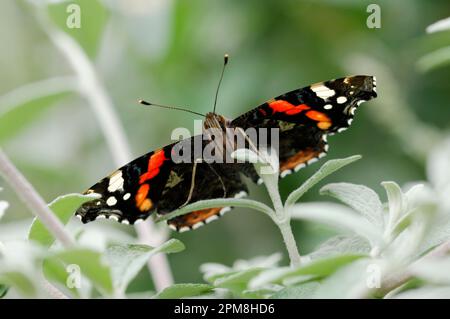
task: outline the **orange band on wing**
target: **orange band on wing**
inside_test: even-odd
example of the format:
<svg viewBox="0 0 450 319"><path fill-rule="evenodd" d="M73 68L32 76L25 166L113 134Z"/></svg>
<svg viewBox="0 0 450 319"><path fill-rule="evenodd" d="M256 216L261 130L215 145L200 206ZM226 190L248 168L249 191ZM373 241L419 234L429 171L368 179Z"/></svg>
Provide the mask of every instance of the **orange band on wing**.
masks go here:
<svg viewBox="0 0 450 319"><path fill-rule="evenodd" d="M180 216L168 221L169 224L179 228L187 226L187 227L191 227L196 224L204 221L210 217L215 215L219 215L222 208L223 207L220 207L216 208L212 208L194 211L190 213Z"/></svg>
<svg viewBox="0 0 450 319"><path fill-rule="evenodd" d="M286 170L293 169L298 165L304 163L305 163L311 159L317 157L320 153L321 151L314 150L311 148L309 148L305 150L302 150L292 156L286 160L280 163L280 172L282 172Z"/></svg>
<svg viewBox="0 0 450 319"><path fill-rule="evenodd" d="M321 112L313 110L311 110L305 113L305 115L309 118L313 120L318 122L317 125L317 127L323 130L325 130L329 128L332 124L332 122L330 118L325 114Z"/></svg>
<svg viewBox="0 0 450 319"><path fill-rule="evenodd" d="M310 109L310 107L305 104L294 105L284 100L277 100L273 101L268 103L268 104L271 109L272 109L274 113L278 112L287 114L288 115L294 115L306 110Z"/></svg>
<svg viewBox="0 0 450 319"><path fill-rule="evenodd" d="M313 110L307 111L305 115L311 119L320 122L331 122L331 119L325 114L321 112Z"/></svg>
<svg viewBox="0 0 450 319"><path fill-rule="evenodd" d="M136 206L138 206L139 207L147 197L150 187L148 184L145 184L141 185L137 192L135 196Z"/></svg>

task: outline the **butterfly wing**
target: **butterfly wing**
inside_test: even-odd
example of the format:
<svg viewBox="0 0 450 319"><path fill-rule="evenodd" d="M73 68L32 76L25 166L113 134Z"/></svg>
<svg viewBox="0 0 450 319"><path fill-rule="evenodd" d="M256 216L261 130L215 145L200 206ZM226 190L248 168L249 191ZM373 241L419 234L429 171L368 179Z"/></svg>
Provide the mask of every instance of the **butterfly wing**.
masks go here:
<svg viewBox="0 0 450 319"><path fill-rule="evenodd" d="M247 194L247 188L241 178L238 164L228 164L196 162L200 155L195 153L195 144L204 146L205 142L200 135L164 147L144 155L123 166L88 189L85 194L95 193L101 195L98 199L85 203L77 210L76 214L85 223L101 218L114 219L125 224L133 224L138 220L147 218L156 210L158 214L164 215L190 203L207 199L240 197ZM179 231L184 231L196 228L218 218L230 209L228 207L216 207L192 212L169 220L168 224L172 228ZM184 154L188 155L182 159L172 156L176 154Z"/></svg>
<svg viewBox="0 0 450 319"><path fill-rule="evenodd" d="M245 184L242 180L239 164L211 163L202 162L195 164L179 164L174 166L171 172L171 182L167 183L164 189L162 197L158 207L158 213L163 215L171 212L185 205L202 200L221 198L234 198L246 196L248 190ZM192 212L169 220L168 225L173 229L180 231L184 231L197 228L218 218L230 209L230 207L217 207Z"/></svg>
<svg viewBox="0 0 450 319"><path fill-rule="evenodd" d="M296 90L281 95L264 103L256 108L238 117L231 122L231 126L244 128L279 128L279 145L280 173L282 177L307 165L326 155L328 148L326 137L345 130L351 125L357 107L362 103L376 97L376 81L374 76L357 75L318 83Z"/></svg>
<svg viewBox="0 0 450 319"><path fill-rule="evenodd" d="M174 164L171 159L170 153L174 144L170 144L160 149L146 154L138 158L118 169L88 189L85 194L95 193L101 195L98 199L85 203L77 210L76 214L85 223L92 221L98 218L109 218L118 220L120 222L133 224L136 220L147 218L156 208L172 168Z"/></svg>

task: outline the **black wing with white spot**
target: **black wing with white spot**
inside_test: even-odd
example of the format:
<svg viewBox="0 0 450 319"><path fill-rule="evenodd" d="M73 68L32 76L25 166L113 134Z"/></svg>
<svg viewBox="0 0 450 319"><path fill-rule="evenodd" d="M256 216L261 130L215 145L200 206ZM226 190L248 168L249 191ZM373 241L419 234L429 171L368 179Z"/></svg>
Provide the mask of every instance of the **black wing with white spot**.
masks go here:
<svg viewBox="0 0 450 319"><path fill-rule="evenodd" d="M307 165L326 155L328 148L326 137L345 130L351 125L357 107L362 103L376 97L376 81L374 76L356 75L318 83L280 95L266 102L254 109L238 117L231 122L231 126L244 128L279 128L279 141L280 173L282 177Z"/></svg>

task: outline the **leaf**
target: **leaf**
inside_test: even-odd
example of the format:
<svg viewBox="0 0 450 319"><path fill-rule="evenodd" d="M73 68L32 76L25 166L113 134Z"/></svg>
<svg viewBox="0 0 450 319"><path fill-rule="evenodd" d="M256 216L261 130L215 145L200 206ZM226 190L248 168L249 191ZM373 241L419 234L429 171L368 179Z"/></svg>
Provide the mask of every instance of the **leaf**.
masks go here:
<svg viewBox="0 0 450 319"><path fill-rule="evenodd" d="M237 272L236 272L227 276L222 276L216 279L213 284L215 287L222 288L226 288L236 293L241 293L247 289L248 282L262 271L265 270L262 268L253 268Z"/></svg>
<svg viewBox="0 0 450 319"><path fill-rule="evenodd" d="M269 285L261 289L249 290L244 290L240 293L240 297L244 298L244 299L248 298L257 299L264 299L268 298L273 295L277 292L283 289L284 289L284 287L280 285Z"/></svg>
<svg viewBox="0 0 450 319"><path fill-rule="evenodd" d="M5 271L0 273L0 283L7 285L0 285L4 289L7 289L6 286L10 286L15 288L21 294L29 297L36 296L37 291L35 286L32 280L25 274L18 271ZM5 295L6 291L4 290L3 292Z"/></svg>
<svg viewBox="0 0 450 319"><path fill-rule="evenodd" d="M351 209L343 205L334 203L322 202L310 202L312 203L297 204L291 208L291 217L295 219L317 222L326 224L334 228L341 228L352 231L360 236L365 238L374 246L378 245L382 239L382 232L364 218Z"/></svg>
<svg viewBox="0 0 450 319"><path fill-rule="evenodd" d="M68 92L73 88L68 84L58 88L58 87L50 89L46 92L40 88L40 83L34 83L13 91L1 97L0 102L0 130L0 144L2 145L17 135L31 123L35 121L49 108L56 105L58 101L68 96ZM59 81L63 82L60 78Z"/></svg>
<svg viewBox="0 0 450 319"><path fill-rule="evenodd" d="M383 211L382 204L377 194L371 189L363 185L359 185L347 183L334 183L323 186L320 192L322 194L331 196L336 198L354 209L367 219L371 223L380 230L383 230L384 224Z"/></svg>
<svg viewBox="0 0 450 319"><path fill-rule="evenodd" d="M110 265L113 284L116 290L122 293L124 293L129 284L135 277L146 263L150 257L158 253L174 253L179 252L185 249L184 243L176 239L171 239L155 248L145 245L130 244L124 245L113 245L107 248L105 255Z"/></svg>
<svg viewBox="0 0 450 319"><path fill-rule="evenodd" d="M82 204L97 198L97 195L89 194L91 195L71 194L67 194L57 198L49 204L49 208L53 211L58 218L64 225L67 224L70 219L73 215L76 209ZM44 225L39 219L35 218L31 226L28 237L29 239L39 243L44 246L49 247L54 243L55 239L53 235L47 229Z"/></svg>
<svg viewBox="0 0 450 319"><path fill-rule="evenodd" d="M77 41L91 59L95 56L102 42L101 39L106 24L109 18L109 12L101 2L97 0L73 0L70 4L62 3L50 4L48 7L48 13L53 22L58 26L60 30L66 33ZM80 27L72 27L76 13L77 7L73 5L79 5L80 21Z"/></svg>
<svg viewBox="0 0 450 319"><path fill-rule="evenodd" d="M407 290L403 292L397 294L392 297L394 299L450 299L450 286L445 286L441 287L437 286L425 286L420 288Z"/></svg>
<svg viewBox="0 0 450 319"><path fill-rule="evenodd" d="M288 207L293 205L311 188L323 179L329 175L349 164L354 162L362 158L359 154L342 159L336 159L327 161L321 168L317 171L297 189L290 193L286 201L285 206Z"/></svg>
<svg viewBox="0 0 450 319"><path fill-rule="evenodd" d="M113 285L110 273L110 268L102 259L102 255L96 251L80 248L76 248L57 253L52 257L60 260L66 264L64 265L77 265L80 269L82 275L89 279L92 283L103 295L110 296L113 292Z"/></svg>
<svg viewBox="0 0 450 319"><path fill-rule="evenodd" d="M336 270L345 265L352 262L357 259L364 257L363 255L353 254L349 254L347 255L339 255L331 257L313 260L298 267L293 269L289 267L277 268L261 272L261 273L250 281L249 287L254 289L270 283L278 283L282 284L286 279L291 279L295 277L304 276L310 277L307 279L325 277L335 272Z"/></svg>
<svg viewBox="0 0 450 319"><path fill-rule="evenodd" d="M437 259L439 258L433 259L429 258L418 261L409 267L412 274L427 281L431 283L440 284L445 284L450 285L450 271L449 273L450 265L450 257L446 257Z"/></svg>
<svg viewBox="0 0 450 319"><path fill-rule="evenodd" d="M227 266L221 264L215 263L205 263L200 266L200 270L204 275L204 279L212 284L217 280L237 274L244 271L250 271L263 269L277 267L282 257L282 253L275 253L268 256L257 256L252 258L248 260L236 260L231 268Z"/></svg>
<svg viewBox="0 0 450 319"><path fill-rule="evenodd" d="M162 299L176 299L190 297L194 297L212 292L214 288L213 286L205 284L195 284L186 283L182 284L176 284L166 288L156 295L155 298Z"/></svg>
<svg viewBox="0 0 450 319"><path fill-rule="evenodd" d="M343 267L327 278L323 280L320 286L314 293L314 298L338 299L351 298L357 298L366 297L366 293L368 289L366 280L368 267L373 261L367 258L368 259L363 259L357 260Z"/></svg>
<svg viewBox="0 0 450 319"><path fill-rule="evenodd" d="M243 199L228 198L226 199L214 199L198 201L194 203L185 206L168 214L162 215L156 218L155 222L159 222L168 220L173 218L179 216L198 210L209 208L230 206L231 207L239 207L248 208L263 212L270 216L272 209L266 205L255 200Z"/></svg>
<svg viewBox="0 0 450 319"><path fill-rule="evenodd" d="M322 258L329 257L334 255L351 254L359 254L363 255L369 253L371 249L370 245L366 239L360 236L355 235L351 236L339 235L329 239L320 245L318 248L308 255L311 259Z"/></svg>
<svg viewBox="0 0 450 319"><path fill-rule="evenodd" d="M450 45L436 50L427 54L423 56L416 62L416 66L418 70L424 73L429 72L437 68L445 66L450 64Z"/></svg>
<svg viewBox="0 0 450 319"><path fill-rule="evenodd" d="M9 206L8 202L4 201L0 201L0 220L4 215L5 210L9 207Z"/></svg>
<svg viewBox="0 0 450 319"><path fill-rule="evenodd" d="M311 299L316 291L320 285L318 282L312 281L314 282L308 282L297 286L287 287L281 290L270 296L270 299Z"/></svg>
<svg viewBox="0 0 450 319"><path fill-rule="evenodd" d="M450 30L450 17L443 19L436 22L430 25L426 28L426 32L428 33L432 33L437 32Z"/></svg>
<svg viewBox="0 0 450 319"><path fill-rule="evenodd" d="M9 288L8 287L8 286L0 284L0 298L3 298L7 293Z"/></svg>
<svg viewBox="0 0 450 319"><path fill-rule="evenodd" d="M43 273L46 279L55 284L61 289L68 290L66 291L74 296L79 299L80 295L76 287L69 288L67 284L67 280L69 275L66 270L66 266L60 259L54 258L46 258L43 262L42 267Z"/></svg>
<svg viewBox="0 0 450 319"><path fill-rule="evenodd" d="M391 227L397 223L402 216L406 208L406 205L402 190L397 183L387 181L380 184L385 188L387 195L388 199L389 211L389 221L388 225Z"/></svg>

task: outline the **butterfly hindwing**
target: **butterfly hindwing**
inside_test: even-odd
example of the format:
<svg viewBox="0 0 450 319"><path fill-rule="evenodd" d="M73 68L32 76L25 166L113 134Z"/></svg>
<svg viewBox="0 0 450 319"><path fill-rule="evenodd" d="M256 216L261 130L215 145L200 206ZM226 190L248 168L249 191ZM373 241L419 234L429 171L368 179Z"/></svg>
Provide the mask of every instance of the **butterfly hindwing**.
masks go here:
<svg viewBox="0 0 450 319"><path fill-rule="evenodd" d="M174 166L170 178L172 181L167 183L163 192L161 200L158 207L158 214L167 214L185 205L202 200L221 198L228 198L241 197L247 195L247 188L241 177L240 164L212 163L201 162L196 164L195 169L193 164L179 164ZM195 211L181 216L176 217L168 221L169 226L175 230L182 231L194 229L218 218L231 208L229 207L218 207L208 209ZM190 191L193 184L192 193Z"/></svg>

